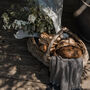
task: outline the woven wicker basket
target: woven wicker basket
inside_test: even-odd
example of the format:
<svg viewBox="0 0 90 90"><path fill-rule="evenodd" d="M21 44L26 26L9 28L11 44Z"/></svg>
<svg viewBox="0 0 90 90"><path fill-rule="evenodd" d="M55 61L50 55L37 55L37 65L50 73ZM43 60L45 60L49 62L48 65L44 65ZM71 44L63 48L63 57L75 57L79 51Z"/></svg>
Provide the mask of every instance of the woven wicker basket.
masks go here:
<svg viewBox="0 0 90 90"><path fill-rule="evenodd" d="M58 37L62 35L64 33L68 33L71 37L72 35L72 39L73 37L76 41L77 39L77 43L78 42L80 47L83 48L83 55L81 57L83 61L83 67L87 65L87 60L88 62L89 57L87 49L85 45L82 41L83 40L80 40L77 36L67 29L62 29L59 33L54 36L49 45L46 53L42 52L39 48L34 38L29 38L27 44L29 52L35 57L38 59L36 60L38 60L44 64L45 65L49 67L50 59L50 49L54 42L57 38Z"/></svg>

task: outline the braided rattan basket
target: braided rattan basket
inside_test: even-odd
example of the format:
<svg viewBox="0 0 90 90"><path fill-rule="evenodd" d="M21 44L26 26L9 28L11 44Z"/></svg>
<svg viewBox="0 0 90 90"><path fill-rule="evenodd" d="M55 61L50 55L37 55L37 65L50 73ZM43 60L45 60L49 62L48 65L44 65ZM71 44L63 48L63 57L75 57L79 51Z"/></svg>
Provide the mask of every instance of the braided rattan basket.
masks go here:
<svg viewBox="0 0 90 90"><path fill-rule="evenodd" d="M40 50L34 38L29 38L27 44L29 52L41 62L45 65L49 67L50 59L51 59L50 56L51 58L50 53L50 49L53 44L58 37L62 37L60 36L64 33L67 33L68 34L78 42L79 46L83 49L83 53L81 57L79 58L82 58L83 62L83 67L87 65L87 62L89 58L88 52L86 47L82 40L80 39L73 33L67 29L62 29L59 33L53 36L53 38L49 44L47 51L45 53Z"/></svg>

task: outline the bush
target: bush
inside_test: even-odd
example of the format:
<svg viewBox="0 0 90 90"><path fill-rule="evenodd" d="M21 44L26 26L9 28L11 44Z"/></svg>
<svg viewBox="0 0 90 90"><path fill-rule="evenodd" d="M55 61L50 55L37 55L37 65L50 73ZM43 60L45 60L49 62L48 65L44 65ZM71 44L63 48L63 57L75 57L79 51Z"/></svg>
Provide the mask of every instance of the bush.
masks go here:
<svg viewBox="0 0 90 90"><path fill-rule="evenodd" d="M12 4L9 9L5 10L7 11L2 14L3 22L4 23L3 26L4 29L12 29L19 30L21 29L29 32L30 33L36 33L34 32L40 33L44 32L51 33L55 33L54 30L54 26L52 20L46 15L45 14L45 13L40 10L37 4L34 0L26 0L26 3L22 6L19 4Z"/></svg>

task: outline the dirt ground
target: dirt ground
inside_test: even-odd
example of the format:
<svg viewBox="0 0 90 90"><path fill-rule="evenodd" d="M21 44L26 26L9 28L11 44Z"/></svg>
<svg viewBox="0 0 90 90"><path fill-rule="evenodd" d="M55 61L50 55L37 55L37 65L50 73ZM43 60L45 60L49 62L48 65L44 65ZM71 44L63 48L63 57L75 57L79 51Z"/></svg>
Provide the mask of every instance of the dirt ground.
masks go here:
<svg viewBox="0 0 90 90"><path fill-rule="evenodd" d="M46 84L47 84L49 79L48 74L49 74L48 72L48 68L47 68L41 63L36 60L36 58L35 58L28 52L26 43L27 39L20 40L16 40L11 32L1 31L0 32L0 90L44 90L46 88Z"/></svg>
<svg viewBox="0 0 90 90"><path fill-rule="evenodd" d="M30 54L27 49L27 43L26 45L27 39L18 40L14 38L13 33L15 32L10 31L6 31L0 30L0 90L45 90L49 80L49 73L48 68L44 66L41 62L37 61L37 59ZM89 60L87 67L86 66L87 70L87 77L83 78L86 79L82 81L82 87L86 90L90 90L90 62ZM88 45L88 49L90 52L90 45Z"/></svg>

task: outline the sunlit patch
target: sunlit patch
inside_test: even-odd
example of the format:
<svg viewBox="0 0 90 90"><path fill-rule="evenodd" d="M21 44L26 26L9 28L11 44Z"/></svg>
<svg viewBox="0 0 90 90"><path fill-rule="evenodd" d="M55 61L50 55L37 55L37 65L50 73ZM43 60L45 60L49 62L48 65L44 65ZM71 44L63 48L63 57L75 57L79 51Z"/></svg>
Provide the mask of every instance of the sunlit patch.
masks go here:
<svg viewBox="0 0 90 90"><path fill-rule="evenodd" d="M9 47L9 45L3 45L2 49L3 48L5 48L5 49Z"/></svg>
<svg viewBox="0 0 90 90"><path fill-rule="evenodd" d="M17 71L17 70L16 66L11 66L13 67L10 67L8 75L15 75Z"/></svg>
<svg viewBox="0 0 90 90"><path fill-rule="evenodd" d="M0 40L2 37L3 36L0 36Z"/></svg>

